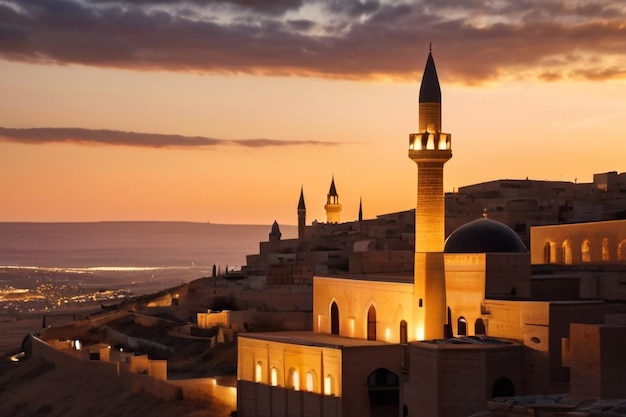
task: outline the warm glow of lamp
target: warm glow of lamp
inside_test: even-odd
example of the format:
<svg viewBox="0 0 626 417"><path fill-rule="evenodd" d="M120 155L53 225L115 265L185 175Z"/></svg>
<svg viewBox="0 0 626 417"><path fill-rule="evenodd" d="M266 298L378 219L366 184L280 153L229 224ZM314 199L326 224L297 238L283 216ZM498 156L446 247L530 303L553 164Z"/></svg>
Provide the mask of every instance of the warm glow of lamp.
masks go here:
<svg viewBox="0 0 626 417"><path fill-rule="evenodd" d="M385 339L388 343L390 341L391 337L391 330L390 328L386 328L385 333Z"/></svg>
<svg viewBox="0 0 626 417"><path fill-rule="evenodd" d="M277 386L278 384L278 372L276 368L274 367L271 368L270 381L272 386Z"/></svg>
<svg viewBox="0 0 626 417"><path fill-rule="evenodd" d="M443 133L441 133L439 137L438 149L440 150L444 150L448 149L447 146L447 135Z"/></svg>
<svg viewBox="0 0 626 417"><path fill-rule="evenodd" d="M332 393L332 377L329 375L328 374L325 378L324 383L324 394L327 395L331 395Z"/></svg>
<svg viewBox="0 0 626 417"><path fill-rule="evenodd" d="M299 391L300 389L300 383L299 374L297 370L294 370L292 376L292 382L294 390Z"/></svg>
<svg viewBox="0 0 626 417"><path fill-rule="evenodd" d="M354 318L351 318L347 320L348 330L348 336L350 337L354 337L355 331L355 322Z"/></svg>
<svg viewBox="0 0 626 417"><path fill-rule="evenodd" d="M312 392L314 387L314 381L313 374L310 372L309 371L306 375L306 389L308 392Z"/></svg>
<svg viewBox="0 0 626 417"><path fill-rule="evenodd" d="M257 362L255 369L255 382L259 383L260 382L262 381L262 364L259 360L259 362Z"/></svg>
<svg viewBox="0 0 626 417"><path fill-rule="evenodd" d="M434 133L433 135L432 133L428 135L428 141L427 139L426 149L429 150L433 150L435 149L434 140Z"/></svg>
<svg viewBox="0 0 626 417"><path fill-rule="evenodd" d="M424 326L422 325L418 325L416 328L416 339L419 340L424 340Z"/></svg>

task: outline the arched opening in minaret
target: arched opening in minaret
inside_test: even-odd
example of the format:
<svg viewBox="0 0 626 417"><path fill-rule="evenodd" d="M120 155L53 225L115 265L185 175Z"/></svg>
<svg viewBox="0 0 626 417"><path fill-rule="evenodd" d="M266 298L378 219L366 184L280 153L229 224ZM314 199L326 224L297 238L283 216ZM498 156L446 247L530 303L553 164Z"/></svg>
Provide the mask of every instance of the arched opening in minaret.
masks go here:
<svg viewBox="0 0 626 417"><path fill-rule="evenodd" d="M370 340L376 340L376 311L375 306L371 305L368 311L367 318L367 339Z"/></svg>
<svg viewBox="0 0 626 417"><path fill-rule="evenodd" d="M331 334L339 335L340 334L339 317L339 310L337 305L334 301L331 305L330 314L331 312Z"/></svg>

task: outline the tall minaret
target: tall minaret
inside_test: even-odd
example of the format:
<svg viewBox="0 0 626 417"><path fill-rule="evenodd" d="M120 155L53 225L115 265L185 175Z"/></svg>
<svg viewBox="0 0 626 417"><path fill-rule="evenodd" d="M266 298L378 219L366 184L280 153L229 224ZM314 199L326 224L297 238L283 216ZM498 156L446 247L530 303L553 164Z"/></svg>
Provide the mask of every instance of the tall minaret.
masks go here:
<svg viewBox="0 0 626 417"><path fill-rule="evenodd" d="M333 175L329 192L327 195L327 202L324 207L326 211L327 217L327 223L340 223L340 215L342 208L341 204L339 204L339 197L335 186L334 179L334 175Z"/></svg>
<svg viewBox="0 0 626 417"><path fill-rule="evenodd" d="M303 192L303 186L302 186L298 205L297 209L298 217L298 238L300 242L304 241L305 237L306 213L306 209Z"/></svg>
<svg viewBox="0 0 626 417"><path fill-rule="evenodd" d="M445 215L443 181L443 165L452 157L451 144L451 134L441 133L441 92L434 61L430 49L422 80L419 97L419 133L409 134L409 156L417 165L418 170L417 187L417 198L415 226L415 269L414 282L417 317L417 339L443 338L443 326L446 322L445 279L443 256L443 249L445 237Z"/></svg>

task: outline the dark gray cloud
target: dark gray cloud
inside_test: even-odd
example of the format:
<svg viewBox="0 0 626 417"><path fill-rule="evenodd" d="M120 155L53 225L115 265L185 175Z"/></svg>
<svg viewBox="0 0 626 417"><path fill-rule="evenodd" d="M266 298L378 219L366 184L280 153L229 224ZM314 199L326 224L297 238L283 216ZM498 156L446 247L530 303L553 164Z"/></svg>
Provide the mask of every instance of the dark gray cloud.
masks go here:
<svg viewBox="0 0 626 417"><path fill-rule="evenodd" d="M129 1L61 0L12 0L0 3L0 58L25 62L73 64L146 70L190 71L206 73L238 73L309 76L357 79L380 76L408 79L420 74L429 41L434 42L434 55L444 78L466 83L478 83L502 77L535 77L546 80L581 78L592 80L623 78L626 70L626 5L609 0L573 1L569 0L517 1L463 0L265 0L133 0Z"/></svg>
<svg viewBox="0 0 626 417"><path fill-rule="evenodd" d="M248 139L220 139L197 136L188 136L130 132L110 130L97 130L78 128L33 128L21 129L0 127L0 141L28 144L67 143L90 145L111 145L156 148L214 148L221 145L235 145L255 148L275 146L293 146L316 145L335 146L338 142L282 140L260 138Z"/></svg>

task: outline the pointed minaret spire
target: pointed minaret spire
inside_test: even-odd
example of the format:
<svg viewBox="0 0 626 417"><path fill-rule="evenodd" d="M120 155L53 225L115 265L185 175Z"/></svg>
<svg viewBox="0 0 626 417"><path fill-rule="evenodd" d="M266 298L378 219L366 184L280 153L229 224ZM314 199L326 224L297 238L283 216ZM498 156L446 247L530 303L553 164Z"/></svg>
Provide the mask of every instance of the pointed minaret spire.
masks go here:
<svg viewBox="0 0 626 417"><path fill-rule="evenodd" d="M334 180L334 174L333 174L329 191L327 195L327 202L325 206L327 217L327 223L340 223L340 214L342 207L339 203L339 197L336 188Z"/></svg>
<svg viewBox="0 0 626 417"><path fill-rule="evenodd" d="M306 212L305 202L303 192L303 186L301 186L301 191L298 205L297 209L298 217L298 239L302 242L305 238Z"/></svg>

